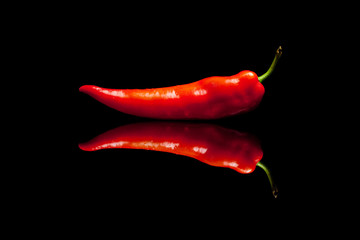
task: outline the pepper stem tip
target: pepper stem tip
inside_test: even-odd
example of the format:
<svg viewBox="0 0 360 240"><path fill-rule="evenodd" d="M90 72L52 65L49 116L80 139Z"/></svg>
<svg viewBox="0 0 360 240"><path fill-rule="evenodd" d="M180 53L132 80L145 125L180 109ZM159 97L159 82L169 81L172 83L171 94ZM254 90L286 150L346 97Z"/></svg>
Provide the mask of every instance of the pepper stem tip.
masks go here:
<svg viewBox="0 0 360 240"><path fill-rule="evenodd" d="M282 54L283 51L281 46L280 45L276 52L274 59L271 65L267 71L267 72L262 75L259 77L258 78L259 82L261 82L269 76L271 75L271 74L274 70L277 63L279 59Z"/></svg>
<svg viewBox="0 0 360 240"><path fill-rule="evenodd" d="M257 166L264 170L268 178L274 198L277 198L279 194L279 191L277 187L274 182L269 170L263 163L258 162L256 166Z"/></svg>

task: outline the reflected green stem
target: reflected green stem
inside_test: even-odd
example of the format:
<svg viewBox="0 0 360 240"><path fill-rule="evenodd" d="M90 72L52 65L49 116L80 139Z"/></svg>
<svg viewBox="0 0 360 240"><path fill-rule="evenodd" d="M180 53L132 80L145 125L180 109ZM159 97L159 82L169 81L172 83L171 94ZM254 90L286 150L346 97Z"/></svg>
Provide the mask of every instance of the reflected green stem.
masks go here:
<svg viewBox="0 0 360 240"><path fill-rule="evenodd" d="M277 187L274 183L272 177L268 168L263 164L259 162L258 162L256 166L257 166L263 169L265 172L268 178L269 182L271 186L272 192L274 197L277 198L279 191L278 193L278 189Z"/></svg>

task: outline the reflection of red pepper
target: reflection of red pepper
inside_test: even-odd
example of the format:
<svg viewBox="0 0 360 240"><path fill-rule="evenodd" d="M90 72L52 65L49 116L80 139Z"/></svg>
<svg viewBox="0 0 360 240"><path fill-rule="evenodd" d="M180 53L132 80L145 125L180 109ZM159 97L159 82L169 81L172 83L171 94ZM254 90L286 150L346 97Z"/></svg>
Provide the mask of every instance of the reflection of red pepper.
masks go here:
<svg viewBox="0 0 360 240"><path fill-rule="evenodd" d="M274 60L268 71L258 78L254 72L246 70L232 76L223 77L215 76L206 78L192 83L170 87L146 89L111 89L103 88L91 85L83 85L79 90L87 94L106 105L119 111L137 116L160 119L215 119L250 111L258 106L261 101L265 91L261 82L271 74L281 54L281 48L280 46Z"/></svg>
<svg viewBox="0 0 360 240"><path fill-rule="evenodd" d="M168 152L191 157L212 166L230 168L244 174L253 172L257 166L263 168L268 176L275 194L276 188L273 184L269 172L264 165L259 162L262 158L263 154L261 147L257 138L247 133L241 133L237 131L223 128L212 124L169 122L151 122L149 123L138 123L122 126L104 133L98 136L86 143L79 144L80 149L87 151L93 151L103 149L120 148L141 149Z"/></svg>

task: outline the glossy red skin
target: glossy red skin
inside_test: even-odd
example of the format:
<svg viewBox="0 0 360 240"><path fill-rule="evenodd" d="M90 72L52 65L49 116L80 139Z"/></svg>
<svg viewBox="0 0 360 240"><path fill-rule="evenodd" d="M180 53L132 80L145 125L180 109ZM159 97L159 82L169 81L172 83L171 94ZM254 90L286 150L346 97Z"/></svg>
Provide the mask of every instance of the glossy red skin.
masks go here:
<svg viewBox="0 0 360 240"><path fill-rule="evenodd" d="M106 132L85 143L79 144L79 148L85 151L94 151L104 149L122 148L129 149L141 149L166 152L182 155L194 158L202 162L213 166L231 168L243 174L252 173L256 167L256 165L262 158L263 152L257 138L247 133L241 133L237 131L223 128L212 124L171 122L152 122L148 123L138 123L122 126Z"/></svg>
<svg viewBox="0 0 360 240"><path fill-rule="evenodd" d="M206 78L192 83L162 88L142 89L108 89L90 85L83 85L79 90L87 94L102 103L121 112L137 116L158 119L216 119L234 115L252 110L258 106L261 101L265 91L263 85L258 81L258 77L254 72L246 70L232 76L224 77L215 76Z"/></svg>

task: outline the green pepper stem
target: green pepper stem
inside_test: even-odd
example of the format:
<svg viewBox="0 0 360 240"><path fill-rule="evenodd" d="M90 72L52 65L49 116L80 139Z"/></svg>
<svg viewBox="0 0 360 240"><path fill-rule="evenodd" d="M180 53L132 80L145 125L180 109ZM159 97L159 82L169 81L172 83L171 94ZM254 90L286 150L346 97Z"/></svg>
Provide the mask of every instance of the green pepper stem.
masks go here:
<svg viewBox="0 0 360 240"><path fill-rule="evenodd" d="M263 169L265 172L267 176L270 183L270 184L272 191L274 197L277 198L279 191L278 193L278 189L274 183L272 177L268 168L263 164L259 162L258 162L256 166L257 166Z"/></svg>
<svg viewBox="0 0 360 240"><path fill-rule="evenodd" d="M258 78L259 82L261 82L269 76L270 76L272 72L273 72L276 65L279 59L282 54L282 48L281 46L277 49L276 54L272 63L270 67L267 71L267 72L262 75L259 77Z"/></svg>

